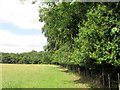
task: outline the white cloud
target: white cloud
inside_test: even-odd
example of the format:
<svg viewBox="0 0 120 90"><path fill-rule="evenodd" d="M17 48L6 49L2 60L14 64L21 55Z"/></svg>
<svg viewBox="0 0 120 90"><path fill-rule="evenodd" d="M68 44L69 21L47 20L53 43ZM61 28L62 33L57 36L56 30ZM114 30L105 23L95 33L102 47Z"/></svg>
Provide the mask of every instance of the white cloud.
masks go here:
<svg viewBox="0 0 120 90"><path fill-rule="evenodd" d="M25 30L25 29L29 30L30 29L36 29L41 30L42 26L43 28L44 23L39 22L39 14L38 10L39 6L37 2L36 4L31 4L31 2L29 2L33 0L28 0L23 4L19 1L21 0L0 0L0 22L7 22L15 25L19 28L21 28ZM1 28L0 33L0 52L13 52L15 53L28 52L32 50L40 51L43 50L43 46L47 43L46 37L45 39L44 35L25 35L23 36L16 34L13 33L8 30L2 30Z"/></svg>
<svg viewBox="0 0 120 90"><path fill-rule="evenodd" d="M11 52L15 53L28 52L32 50L41 51L43 50L43 46L47 43L46 37L45 39L44 35L28 35L22 36L15 34L14 34L7 30L0 30L0 52Z"/></svg>
<svg viewBox="0 0 120 90"><path fill-rule="evenodd" d="M26 0L28 1L23 4L19 2L21 1L19 0L0 0L0 21L3 21L11 23L21 28L30 29L41 29L43 27L44 23L40 23L39 20L39 14L38 10L39 6L38 4L31 4L31 2L30 2L31 0Z"/></svg>

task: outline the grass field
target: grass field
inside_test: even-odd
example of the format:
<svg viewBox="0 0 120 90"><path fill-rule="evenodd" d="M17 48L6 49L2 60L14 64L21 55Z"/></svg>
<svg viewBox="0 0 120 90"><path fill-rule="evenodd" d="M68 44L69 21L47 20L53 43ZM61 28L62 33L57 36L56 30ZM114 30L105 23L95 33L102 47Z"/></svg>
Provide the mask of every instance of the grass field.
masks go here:
<svg viewBox="0 0 120 90"><path fill-rule="evenodd" d="M74 74L65 72L66 70L63 68L58 67L60 66L50 65L30 65L20 64L22 65L18 64L14 65L8 64L3 64L2 67L2 88L88 88L89 86L89 84L87 84L82 81L78 83L76 81L80 79L80 77Z"/></svg>

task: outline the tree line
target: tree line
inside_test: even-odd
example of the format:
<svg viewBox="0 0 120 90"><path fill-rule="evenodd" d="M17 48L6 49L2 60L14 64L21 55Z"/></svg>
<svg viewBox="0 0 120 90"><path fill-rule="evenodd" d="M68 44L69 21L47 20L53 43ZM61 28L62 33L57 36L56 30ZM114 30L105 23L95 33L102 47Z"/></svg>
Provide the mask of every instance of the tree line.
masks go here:
<svg viewBox="0 0 120 90"><path fill-rule="evenodd" d="M71 69L76 70L76 66L78 70L79 69L83 70L84 67L85 72L89 74L93 73L95 78L96 74L99 74L103 76L101 77L106 77L105 74L112 74L108 77L106 78L110 78L114 80L118 80L118 78L114 77L118 73L120 72L120 3L118 2L101 2L97 3L93 2L88 3L84 2L73 2L75 3L67 2L49 2L45 3L42 3L42 5L39 11L39 13L40 21L45 23L44 27L42 28L42 32L44 33L47 38L48 43L45 47L46 51L51 53L51 61L57 64L64 65L62 66L67 66ZM105 82L105 78L103 78L102 82ZM111 82L115 82L116 84L116 81L110 81L109 79L109 83Z"/></svg>
<svg viewBox="0 0 120 90"><path fill-rule="evenodd" d="M50 62L49 56L46 52L42 51L38 52L33 50L31 52L21 53L2 53L2 57L1 60L2 58L2 63L15 64L42 64L40 63L45 64L51 63Z"/></svg>
<svg viewBox="0 0 120 90"><path fill-rule="evenodd" d="M109 3L105 3L101 2L102 3L98 3L90 2L92 3L79 2L75 2L71 4L70 2L65 2L59 3L53 2L49 2L47 3L43 3L43 6L47 5L46 7L42 7L39 11L40 15L40 21L44 21L45 25L42 29L43 32L47 38L48 43L45 47L45 50L51 52L52 54L52 62L56 62L60 64L78 64L78 65L92 68L94 63L94 65L102 65L104 65L103 66L108 64L116 67L120 66L120 8L120 3L116 2Z"/></svg>

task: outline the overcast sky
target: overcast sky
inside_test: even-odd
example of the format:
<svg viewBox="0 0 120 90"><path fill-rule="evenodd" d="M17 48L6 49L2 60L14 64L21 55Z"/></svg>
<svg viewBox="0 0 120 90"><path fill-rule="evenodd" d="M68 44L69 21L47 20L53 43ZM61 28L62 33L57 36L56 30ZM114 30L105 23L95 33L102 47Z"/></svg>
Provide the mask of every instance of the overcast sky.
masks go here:
<svg viewBox="0 0 120 90"><path fill-rule="evenodd" d="M43 34L41 32L41 28L43 27L43 23L39 22L38 3L34 4L30 4L32 3L29 0L23 4L19 1L21 0L0 0L0 52L11 52L15 53L28 52L32 50L41 51L43 50L43 46L47 43L47 41Z"/></svg>

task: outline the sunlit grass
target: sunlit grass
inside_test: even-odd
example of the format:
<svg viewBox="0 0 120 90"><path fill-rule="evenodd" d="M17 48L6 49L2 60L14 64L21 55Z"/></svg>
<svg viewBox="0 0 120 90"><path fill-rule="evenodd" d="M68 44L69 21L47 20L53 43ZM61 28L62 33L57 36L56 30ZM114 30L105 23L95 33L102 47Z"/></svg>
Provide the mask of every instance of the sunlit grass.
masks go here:
<svg viewBox="0 0 120 90"><path fill-rule="evenodd" d="M79 77L78 76L68 73L64 72L64 69L60 70L62 69L58 66L54 65L33 65L29 64L31 65L20 64L22 65L18 64L14 65L9 64L6 64L2 65L2 87L5 88L86 88L89 86L86 84L81 83L77 83L74 81L79 79Z"/></svg>

